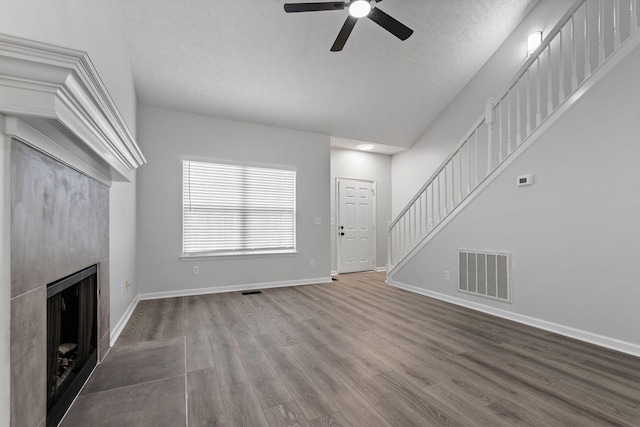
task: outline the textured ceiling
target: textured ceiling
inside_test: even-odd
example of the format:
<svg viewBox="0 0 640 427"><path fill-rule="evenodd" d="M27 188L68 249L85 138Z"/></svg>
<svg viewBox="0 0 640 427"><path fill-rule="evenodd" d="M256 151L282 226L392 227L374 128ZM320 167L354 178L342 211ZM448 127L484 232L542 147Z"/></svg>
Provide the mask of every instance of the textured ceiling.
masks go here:
<svg viewBox="0 0 640 427"><path fill-rule="evenodd" d="M409 148L429 125L481 67L524 16L533 0L386 0L377 4L379 8L414 30L414 35L402 42L370 20L362 18L356 25L343 51L335 53L329 50L347 15L347 10L288 14L283 11L284 0L122 0L137 94L141 103L219 117L327 134L343 140L369 141L395 147Z"/></svg>

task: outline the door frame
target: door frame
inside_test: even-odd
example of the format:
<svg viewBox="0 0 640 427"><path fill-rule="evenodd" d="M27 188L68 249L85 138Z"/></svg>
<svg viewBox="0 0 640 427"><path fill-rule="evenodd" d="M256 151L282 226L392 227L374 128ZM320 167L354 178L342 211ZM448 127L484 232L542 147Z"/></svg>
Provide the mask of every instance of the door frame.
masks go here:
<svg viewBox="0 0 640 427"><path fill-rule="evenodd" d="M335 177L335 199L336 221L335 229L336 235L335 234L336 242L336 252L337 256L336 263L336 270L338 274L341 274L341 248L339 231L340 217L341 214L340 209L340 185L341 181L354 181L370 183L372 184L374 192L373 201L373 213L372 217L373 233L372 241L374 261L373 271L376 271L377 267L377 244L376 240L377 228L377 220L376 216L377 208L377 185L376 181L377 180L345 177Z"/></svg>

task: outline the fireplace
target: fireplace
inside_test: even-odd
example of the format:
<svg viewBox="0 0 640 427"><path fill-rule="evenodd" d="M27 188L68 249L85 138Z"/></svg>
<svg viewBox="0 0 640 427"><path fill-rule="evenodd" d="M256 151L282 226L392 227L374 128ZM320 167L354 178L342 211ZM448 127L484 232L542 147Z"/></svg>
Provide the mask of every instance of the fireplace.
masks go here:
<svg viewBox="0 0 640 427"><path fill-rule="evenodd" d="M47 292L47 426L56 426L64 415L97 363L97 265L90 267L48 285Z"/></svg>
<svg viewBox="0 0 640 427"><path fill-rule="evenodd" d="M94 314L93 339L87 346L97 350L98 363L105 357L110 345L109 187L115 180L135 189L135 169L146 162L127 124L89 57L85 52L0 34L0 204L0 232L3 236L0 252L0 281L5 292L0 302L0 346L11 349L0 353L0 426L31 427L53 424L47 415L50 409L59 406L73 387L70 381L91 369L89 364L80 362L85 344L77 342L83 333L71 338L61 331L47 334L47 307L57 303L47 300L48 284L71 275L91 265L97 265L97 278L92 279L97 310ZM69 297L61 296L58 304L70 307ZM49 337L54 338L59 334L60 344L48 346ZM60 324L66 321L66 311L60 314ZM47 353L52 353L50 369L47 360ZM87 358L95 359L95 353L89 352ZM72 361L74 365L61 380ZM4 286L9 281L10 290Z"/></svg>

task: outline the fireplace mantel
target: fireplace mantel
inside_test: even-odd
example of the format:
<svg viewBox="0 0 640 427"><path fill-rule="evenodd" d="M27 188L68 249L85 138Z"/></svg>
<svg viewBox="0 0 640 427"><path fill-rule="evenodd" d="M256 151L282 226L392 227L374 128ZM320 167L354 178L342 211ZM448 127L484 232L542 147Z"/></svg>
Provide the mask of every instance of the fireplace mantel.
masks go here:
<svg viewBox="0 0 640 427"><path fill-rule="evenodd" d="M135 140L87 54L84 52L0 34L0 114L17 118L59 145L73 156L99 170L101 175L115 181L128 181L127 174L146 162ZM5 126L9 136L23 139L18 133L28 128L16 122L10 122Z"/></svg>

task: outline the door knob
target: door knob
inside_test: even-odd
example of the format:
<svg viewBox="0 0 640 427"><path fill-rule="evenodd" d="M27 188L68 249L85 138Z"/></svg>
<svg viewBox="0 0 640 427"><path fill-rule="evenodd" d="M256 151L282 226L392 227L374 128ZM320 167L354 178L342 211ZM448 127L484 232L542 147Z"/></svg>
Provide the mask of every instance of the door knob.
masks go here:
<svg viewBox="0 0 640 427"><path fill-rule="evenodd" d="M346 233L343 232L341 232L340 235L342 236Z"/></svg>

